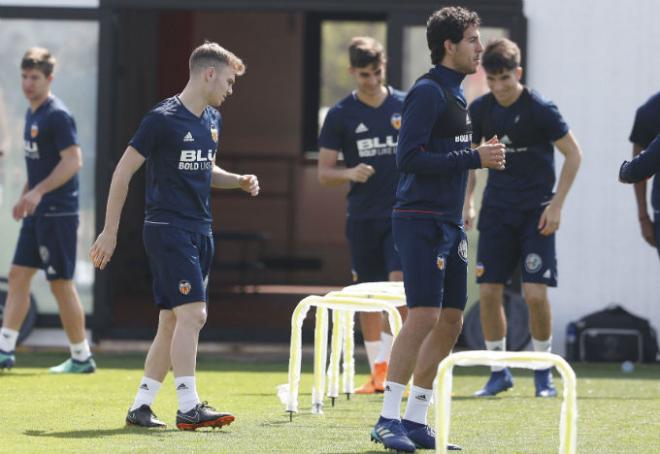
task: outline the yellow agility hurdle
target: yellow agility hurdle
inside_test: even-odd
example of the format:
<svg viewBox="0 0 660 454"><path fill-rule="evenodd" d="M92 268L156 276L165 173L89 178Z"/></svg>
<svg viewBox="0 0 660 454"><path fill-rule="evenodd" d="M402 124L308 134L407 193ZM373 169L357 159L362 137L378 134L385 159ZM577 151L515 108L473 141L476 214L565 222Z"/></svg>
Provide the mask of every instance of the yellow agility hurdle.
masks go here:
<svg viewBox="0 0 660 454"><path fill-rule="evenodd" d="M319 414L323 413L323 404L327 355L328 308L333 311L332 316L333 326L331 344L330 364L328 370L328 396L334 400L339 395L339 370L340 358L343 350L343 391L349 398L352 393L354 386L354 311L376 312L387 311L394 337L399 332L402 322L397 307L405 305L405 297L402 285L392 285L388 283L369 283L350 286L340 291L332 292L324 296L308 296L299 302L293 313L291 321L291 336L287 391L286 396L286 410L291 416L298 411L298 397L300 380L302 343L301 336L302 324L311 306L316 307L316 319L314 343L314 382L312 392L312 413Z"/></svg>
<svg viewBox="0 0 660 454"><path fill-rule="evenodd" d="M513 367L534 369L554 366L559 372L563 381L563 398L560 419L560 437L559 454L572 454L576 453L577 427L577 407L576 376L570 365L561 357L555 354L540 352L512 352L484 351L478 350L461 352L449 355L439 364L436 378L434 382L436 409L436 453L445 453L449 437L451 396L454 366L473 366L477 365Z"/></svg>

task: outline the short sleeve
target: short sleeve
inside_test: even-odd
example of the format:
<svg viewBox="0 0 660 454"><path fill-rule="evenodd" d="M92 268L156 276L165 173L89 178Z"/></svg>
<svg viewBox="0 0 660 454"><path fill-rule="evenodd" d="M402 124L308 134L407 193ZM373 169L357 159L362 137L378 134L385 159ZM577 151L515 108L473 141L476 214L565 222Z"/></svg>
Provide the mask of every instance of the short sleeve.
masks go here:
<svg viewBox="0 0 660 454"><path fill-rule="evenodd" d="M343 135L344 134L340 108L332 107L328 112L324 121L319 138L319 147L334 150L341 150L344 138Z"/></svg>
<svg viewBox="0 0 660 454"><path fill-rule="evenodd" d="M149 158L156 149L158 142L159 131L162 120L155 113L148 113L143 119L138 129L129 143L129 145L136 149L140 154L146 158Z"/></svg>
<svg viewBox="0 0 660 454"><path fill-rule="evenodd" d="M473 144L480 144L483 136L482 130L483 118L483 103L484 105L483 97L481 97L476 99L470 104L469 109L470 118L472 126L472 140L471 140Z"/></svg>
<svg viewBox="0 0 660 454"><path fill-rule="evenodd" d="M537 99L534 105L534 118L538 126L543 132L545 136L549 141L554 142L562 138L568 133L570 128L563 118L556 105L550 101Z"/></svg>
<svg viewBox="0 0 660 454"><path fill-rule="evenodd" d="M61 151L73 145L77 145L78 143L77 133L75 121L71 115L62 110L52 112L50 119L52 123L55 144L58 151Z"/></svg>

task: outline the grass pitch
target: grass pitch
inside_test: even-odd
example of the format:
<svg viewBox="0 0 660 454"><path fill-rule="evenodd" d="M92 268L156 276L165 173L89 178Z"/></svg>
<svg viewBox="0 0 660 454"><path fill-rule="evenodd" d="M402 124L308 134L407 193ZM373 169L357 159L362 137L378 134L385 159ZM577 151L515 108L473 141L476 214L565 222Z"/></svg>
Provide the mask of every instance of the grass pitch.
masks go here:
<svg viewBox="0 0 660 454"><path fill-rule="evenodd" d="M287 381L286 361L230 361L212 356L200 356L198 363L198 390L201 398L217 408L232 411L238 419L231 425L216 431L179 432L174 425L177 404L171 375L166 379L154 406L155 413L169 425L165 430L146 430L125 427L124 419L142 373L144 355L96 355L99 372L88 376L52 376L46 368L66 359L65 354L18 354L18 368L0 374L0 452L7 453L236 453L382 453L382 447L369 442L369 433L380 412L380 396L353 396L350 401L340 398L333 409L327 401L324 416L310 415L311 360L304 361L300 401L302 410L291 423L275 394L275 387ZM578 378L578 453L660 453L660 366L638 366L632 374L622 374L618 365L574 365ZM557 453L560 399L534 399L531 371L515 370L515 388L498 398L478 399L469 396L486 381L486 368L457 368L454 386L450 440L463 446L464 453ZM361 369L355 384L361 384L367 370ZM555 380L561 392L560 379Z"/></svg>

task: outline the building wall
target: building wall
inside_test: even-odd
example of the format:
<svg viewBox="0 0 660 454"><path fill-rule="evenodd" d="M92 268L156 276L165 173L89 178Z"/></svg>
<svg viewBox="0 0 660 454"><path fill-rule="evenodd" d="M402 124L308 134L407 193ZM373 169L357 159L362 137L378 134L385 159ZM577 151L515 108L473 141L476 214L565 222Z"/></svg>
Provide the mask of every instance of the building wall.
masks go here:
<svg viewBox="0 0 660 454"><path fill-rule="evenodd" d="M528 84L556 103L570 125L584 152L582 167L563 210L561 227L557 237L559 268L559 287L549 292L554 314L553 349L563 352L565 327L568 322L616 302L638 315L648 318L656 328L660 328L660 265L655 249L648 246L641 238L632 186L617 183L617 171L622 160L630 156L632 147L628 140L636 108L660 88L660 64L657 60L660 36L657 20L660 15L660 1L642 0L632 3L615 0L587 1L556 0L525 0L524 8L528 23L528 61L523 63L528 75ZM558 173L562 162L560 158L557 162Z"/></svg>

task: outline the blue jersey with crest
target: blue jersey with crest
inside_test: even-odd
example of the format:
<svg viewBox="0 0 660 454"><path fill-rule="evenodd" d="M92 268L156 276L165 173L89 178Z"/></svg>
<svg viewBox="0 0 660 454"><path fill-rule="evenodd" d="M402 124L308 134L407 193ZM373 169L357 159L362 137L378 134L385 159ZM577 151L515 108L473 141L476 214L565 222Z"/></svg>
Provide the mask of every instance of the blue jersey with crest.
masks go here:
<svg viewBox="0 0 660 454"><path fill-rule="evenodd" d="M473 141L478 144L483 139L488 140L496 134L500 142L506 145L506 170L490 170L483 198L483 206L490 207L526 210L536 208L551 199L555 180L554 157L554 142L568 134L569 128L553 102L542 99L536 92L524 88L520 96L512 105L503 108L490 92L474 101L469 108L473 124Z"/></svg>
<svg viewBox="0 0 660 454"><path fill-rule="evenodd" d="M643 150L647 148L660 132L660 91L650 98L641 106L637 110L633 127L630 136L630 141L641 146ZM653 184L651 200L653 208L656 212L660 210L660 180L655 176Z"/></svg>
<svg viewBox="0 0 660 454"><path fill-rule="evenodd" d="M69 147L78 143L75 121L64 104L56 97L51 95L33 112L28 108L25 119L24 136L24 148L27 167L28 185L30 190L51 174L53 170L61 160L60 152ZM78 177L76 173L72 178L59 187L45 194L36 210L34 215L53 214L75 214L78 210L78 198L79 184Z"/></svg>
<svg viewBox="0 0 660 454"><path fill-rule="evenodd" d="M352 183L348 198L348 215L354 219L389 218L395 201L395 193L398 176L396 166L395 155L400 125L404 93L388 87L389 94L380 106L375 108L360 101L355 92L343 99L329 110L320 133L319 146L333 150L342 151L346 168L352 168L363 162L374 167L375 173L364 183Z"/></svg>
<svg viewBox="0 0 660 454"><path fill-rule="evenodd" d="M417 80L405 99L402 117L402 126L397 149L397 163L401 176L398 185L394 216L432 218L462 226L462 214L468 169L479 168L481 164L478 152L469 148L472 138L467 105L461 85L465 75L437 64L428 74Z"/></svg>
<svg viewBox="0 0 660 454"><path fill-rule="evenodd" d="M212 171L218 146L221 123L220 113L212 107L207 107L199 118L186 108L178 97L174 96L161 102L144 117L140 126L129 144L146 158L145 225L171 225L193 232L209 235L211 231L210 195Z"/></svg>

